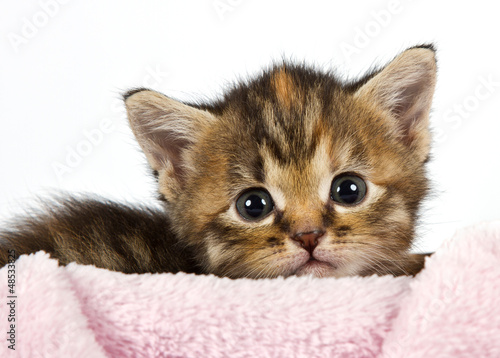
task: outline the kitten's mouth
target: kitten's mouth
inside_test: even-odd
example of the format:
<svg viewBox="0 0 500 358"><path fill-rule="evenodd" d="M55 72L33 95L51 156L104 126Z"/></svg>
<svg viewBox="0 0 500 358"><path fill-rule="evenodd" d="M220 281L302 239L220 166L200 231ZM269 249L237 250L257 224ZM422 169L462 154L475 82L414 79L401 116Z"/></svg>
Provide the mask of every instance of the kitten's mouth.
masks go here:
<svg viewBox="0 0 500 358"><path fill-rule="evenodd" d="M311 257L306 263L299 267L295 274L295 275L299 276L310 275L317 277L323 277L332 276L337 267L329 263L315 259L315 258Z"/></svg>

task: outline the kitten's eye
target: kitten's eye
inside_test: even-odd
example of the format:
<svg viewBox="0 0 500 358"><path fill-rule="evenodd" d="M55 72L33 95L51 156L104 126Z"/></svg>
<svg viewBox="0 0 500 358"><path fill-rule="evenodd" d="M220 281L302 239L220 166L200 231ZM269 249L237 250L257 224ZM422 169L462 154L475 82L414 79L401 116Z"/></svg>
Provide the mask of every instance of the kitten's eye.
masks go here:
<svg viewBox="0 0 500 358"><path fill-rule="evenodd" d="M334 179L332 184L331 191L331 196L332 200L341 204L355 205L362 201L366 194L366 184L360 177L353 175L340 175Z"/></svg>
<svg viewBox="0 0 500 358"><path fill-rule="evenodd" d="M272 210L274 206L271 197L265 190L259 189L252 189L245 192L238 198L236 203L236 207L240 215L247 220L256 221L261 219L268 215Z"/></svg>

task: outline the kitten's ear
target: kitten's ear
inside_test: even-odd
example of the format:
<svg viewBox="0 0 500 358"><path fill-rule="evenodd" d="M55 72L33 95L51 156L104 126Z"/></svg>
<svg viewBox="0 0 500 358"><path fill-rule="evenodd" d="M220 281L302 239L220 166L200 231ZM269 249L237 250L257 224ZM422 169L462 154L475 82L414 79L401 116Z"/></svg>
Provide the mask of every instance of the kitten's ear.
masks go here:
<svg viewBox="0 0 500 358"><path fill-rule="evenodd" d="M427 159L430 148L429 116L436 80L436 65L435 52L432 46L410 48L398 56L383 69L358 89L355 95L365 100L378 105L392 115L397 133L404 143L414 150L421 160Z"/></svg>
<svg viewBox="0 0 500 358"><path fill-rule="evenodd" d="M152 169L160 172L167 170L169 176L173 176L178 182L182 182L183 177L189 166L185 159L185 153L196 141L202 129L214 120L213 116L206 111L200 110L169 98L157 92L144 89L140 89L126 93L124 97L126 107L131 128L147 158Z"/></svg>

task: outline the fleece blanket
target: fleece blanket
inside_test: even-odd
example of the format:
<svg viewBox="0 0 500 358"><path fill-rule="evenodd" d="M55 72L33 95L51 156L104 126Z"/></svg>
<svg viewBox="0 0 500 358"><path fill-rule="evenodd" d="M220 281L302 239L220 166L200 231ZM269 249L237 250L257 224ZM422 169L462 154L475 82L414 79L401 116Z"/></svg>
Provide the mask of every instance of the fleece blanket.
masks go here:
<svg viewBox="0 0 500 358"><path fill-rule="evenodd" d="M1 303L0 308L0 357L233 357L382 357L386 358L419 357L500 357L500 221L479 225L460 231L427 260L425 269L415 277L355 277L338 279L330 278L292 277L284 279L240 280L183 274L156 274L128 275L76 264L60 267L43 252L21 257L15 264L15 285L8 281L8 266L0 270Z"/></svg>

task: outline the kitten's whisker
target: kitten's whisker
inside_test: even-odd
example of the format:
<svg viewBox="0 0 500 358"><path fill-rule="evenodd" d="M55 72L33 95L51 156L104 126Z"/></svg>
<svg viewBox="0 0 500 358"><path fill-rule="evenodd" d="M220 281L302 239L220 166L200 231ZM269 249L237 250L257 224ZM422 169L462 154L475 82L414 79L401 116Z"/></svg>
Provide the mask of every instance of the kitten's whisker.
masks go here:
<svg viewBox="0 0 500 358"><path fill-rule="evenodd" d="M393 271L382 262L382 261L378 260L368 253L367 254L363 253L361 253L361 257L365 260L371 264L371 266L377 274L382 274L387 272L394 275Z"/></svg>
<svg viewBox="0 0 500 358"><path fill-rule="evenodd" d="M269 257L275 255L275 253L272 253L267 255L259 257L255 257L250 259L245 259L239 258L239 261L244 263L244 266L248 266L249 264L253 264L258 263L263 260L264 260ZM232 263L234 264L228 264L226 268L222 271L222 275L225 276L232 277L232 274L236 272L241 270L242 266L243 265L239 265ZM260 269L258 267L254 267L249 273L248 271L244 271L246 272L245 276L247 276L251 271L252 273L254 272L258 269Z"/></svg>
<svg viewBox="0 0 500 358"><path fill-rule="evenodd" d="M393 269L392 270L390 266L392 265L406 275L408 275L407 271L403 266L398 263L399 260L395 260L390 257L392 256L386 255L382 252L375 250L369 250L369 252L364 252L360 253L363 258L370 262L374 264L382 270L376 273L389 273L393 275L393 276L397 276Z"/></svg>
<svg viewBox="0 0 500 358"><path fill-rule="evenodd" d="M399 264L400 262L403 263L407 263L408 261L406 258L401 256L403 252L395 250L385 246L373 243L371 243L367 245L370 245L384 249L384 251L389 251L394 254L395 254L401 258L397 258L391 257L392 256L386 254L382 251L372 251L375 253L379 256L383 256L381 258L389 262L398 268L402 272L406 275L409 275L408 271L406 270L404 266Z"/></svg>

